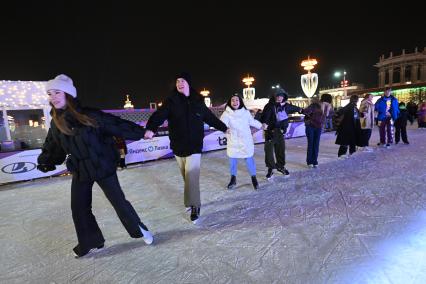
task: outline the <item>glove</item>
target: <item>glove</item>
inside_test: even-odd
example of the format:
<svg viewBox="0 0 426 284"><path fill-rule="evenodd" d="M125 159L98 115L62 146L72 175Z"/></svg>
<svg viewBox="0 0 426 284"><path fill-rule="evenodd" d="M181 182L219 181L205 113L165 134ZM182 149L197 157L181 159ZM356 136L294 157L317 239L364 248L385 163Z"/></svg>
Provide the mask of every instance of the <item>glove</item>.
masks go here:
<svg viewBox="0 0 426 284"><path fill-rule="evenodd" d="M42 172L46 173L46 172L55 170L57 168L53 165L39 164L38 166L37 164L37 169Z"/></svg>

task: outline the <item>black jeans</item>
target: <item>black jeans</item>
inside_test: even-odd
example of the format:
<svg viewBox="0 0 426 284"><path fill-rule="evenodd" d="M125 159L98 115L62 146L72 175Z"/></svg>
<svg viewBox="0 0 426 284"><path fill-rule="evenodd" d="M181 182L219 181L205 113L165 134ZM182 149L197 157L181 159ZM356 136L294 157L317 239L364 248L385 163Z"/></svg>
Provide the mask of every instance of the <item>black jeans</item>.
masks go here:
<svg viewBox="0 0 426 284"><path fill-rule="evenodd" d="M346 154L348 149L348 146L346 145L341 145L339 148L338 153L338 157L339 157ZM355 151L356 153L356 145L349 145L349 154L352 155Z"/></svg>
<svg viewBox="0 0 426 284"><path fill-rule="evenodd" d="M404 143L408 143L408 139L407 134L406 125L395 124L395 142L398 143L399 143L401 135L402 136L402 140Z"/></svg>
<svg viewBox="0 0 426 284"><path fill-rule="evenodd" d="M265 155L265 161L266 167L271 169L278 168L284 168L285 164L285 141L283 132L278 128L273 129L265 131L265 143L264 147ZM276 162L275 160L276 157Z"/></svg>
<svg viewBox="0 0 426 284"><path fill-rule="evenodd" d="M372 131L372 129L361 129L360 136L360 145L358 146L365 147L369 146L369 141L371 137Z"/></svg>
<svg viewBox="0 0 426 284"><path fill-rule="evenodd" d="M77 235L79 245L82 250L94 248L104 243L104 238L95 218L92 212L92 188L95 181L88 181L82 182L73 176L71 190L71 205L72 215ZM141 220L132 206L129 201L127 201L121 188L116 173L111 176L101 180L96 181L114 208L120 220L131 237L135 238L139 238L143 236L139 227Z"/></svg>

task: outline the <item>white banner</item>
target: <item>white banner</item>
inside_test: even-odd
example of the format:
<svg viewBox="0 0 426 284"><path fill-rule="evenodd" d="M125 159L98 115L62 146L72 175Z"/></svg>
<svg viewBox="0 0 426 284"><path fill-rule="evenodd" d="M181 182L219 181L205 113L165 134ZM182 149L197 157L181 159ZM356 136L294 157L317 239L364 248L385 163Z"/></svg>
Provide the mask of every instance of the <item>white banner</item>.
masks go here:
<svg viewBox="0 0 426 284"><path fill-rule="evenodd" d="M41 149L34 149L36 150L31 150L9 153L1 153L0 166L0 184L5 183L23 180L29 180L37 178L50 176L64 172L66 169L65 165L56 166L56 170L46 173L44 173L36 169L37 163L37 159L40 153L41 153Z"/></svg>
<svg viewBox="0 0 426 284"><path fill-rule="evenodd" d="M203 147L202 151L205 152L219 149L223 149L226 148L227 142L226 134L220 131L215 131L206 135L203 140Z"/></svg>
<svg viewBox="0 0 426 284"><path fill-rule="evenodd" d="M126 156L126 163L132 163L148 161L173 156L172 152L170 148L170 141L168 136L159 136L161 137L156 137L150 140L141 140L132 142L127 145L128 154Z"/></svg>
<svg viewBox="0 0 426 284"><path fill-rule="evenodd" d="M46 173L42 173L36 169L38 155L42 152L40 148L35 150L31 150L9 153L0 153L0 184L16 181L25 180L29 180L37 178L51 176L56 174L63 173L67 168L63 165L57 166L56 170ZM155 137L151 140L144 140L134 141L127 144L128 153L126 156L126 163L135 163L148 161L171 157L174 157L170 146L170 141L168 136ZM204 152L221 149L225 149L227 144L226 134L220 131L215 131L207 134L204 138L202 151ZM295 123L290 123L285 137L289 138L305 136L305 126L303 122L297 122ZM255 130L252 135L255 143L260 143L264 142L263 130Z"/></svg>

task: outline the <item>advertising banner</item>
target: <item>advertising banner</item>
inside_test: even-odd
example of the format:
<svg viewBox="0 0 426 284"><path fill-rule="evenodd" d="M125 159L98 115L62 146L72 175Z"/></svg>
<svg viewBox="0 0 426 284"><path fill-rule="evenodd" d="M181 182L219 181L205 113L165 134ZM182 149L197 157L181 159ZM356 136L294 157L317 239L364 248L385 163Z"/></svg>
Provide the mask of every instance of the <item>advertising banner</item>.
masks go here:
<svg viewBox="0 0 426 284"><path fill-rule="evenodd" d="M14 152L0 153L0 184L5 183L23 180L29 180L42 177L46 177L50 176L64 173L66 171L66 167L64 165L56 166L56 170L46 173L44 173L36 169L37 163L37 158L41 152L41 149L37 149L33 150L21 151Z"/></svg>
<svg viewBox="0 0 426 284"><path fill-rule="evenodd" d="M147 161L154 160L162 158L173 157L173 154L170 148L170 141L168 136L161 136L159 137L155 137L150 140L145 140L133 141L127 144L128 153L126 156L126 164L130 163L134 163Z"/></svg>
<svg viewBox="0 0 426 284"><path fill-rule="evenodd" d="M0 184L23 180L28 180L65 173L67 168L63 165L57 166L55 171L43 173L36 169L37 163L37 156L41 153L41 149L0 153ZM172 151L170 148L170 141L168 136L160 136L150 140L126 141L128 152L126 156L126 164L142 162L173 157ZM205 152L226 148L227 142L226 134L220 131L215 131L211 132L207 132L204 138L204 142L202 151ZM305 127L303 122L290 123L285 138L291 138L305 136ZM253 137L254 143L263 143L264 139L263 130L253 130Z"/></svg>

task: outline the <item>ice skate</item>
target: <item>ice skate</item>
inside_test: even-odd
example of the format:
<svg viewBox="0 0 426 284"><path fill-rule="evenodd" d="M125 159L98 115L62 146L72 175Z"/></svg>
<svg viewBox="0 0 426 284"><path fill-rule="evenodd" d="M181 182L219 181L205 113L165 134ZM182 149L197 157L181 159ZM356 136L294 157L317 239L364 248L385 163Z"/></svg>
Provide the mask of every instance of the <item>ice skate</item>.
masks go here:
<svg viewBox="0 0 426 284"><path fill-rule="evenodd" d="M142 239L143 239L145 243L149 245L152 244L154 239L153 236L146 226L142 223L139 225L142 235L143 235Z"/></svg>
<svg viewBox="0 0 426 284"><path fill-rule="evenodd" d="M200 208L199 207L191 206L191 210L190 219L191 220L193 224L197 224L197 223L199 219L200 212Z"/></svg>
<svg viewBox="0 0 426 284"><path fill-rule="evenodd" d="M95 247L88 249L84 249L86 250L81 249L80 245L79 244L75 247L73 249L74 254L75 258L80 258L101 250L104 248L104 244L103 243Z"/></svg>
<svg viewBox="0 0 426 284"><path fill-rule="evenodd" d="M257 190L259 189L259 186L256 176L252 176L251 178L254 189Z"/></svg>
<svg viewBox="0 0 426 284"><path fill-rule="evenodd" d="M231 178L231 179L228 185L227 184L227 189L230 190L232 190L236 185L236 176L232 175Z"/></svg>

